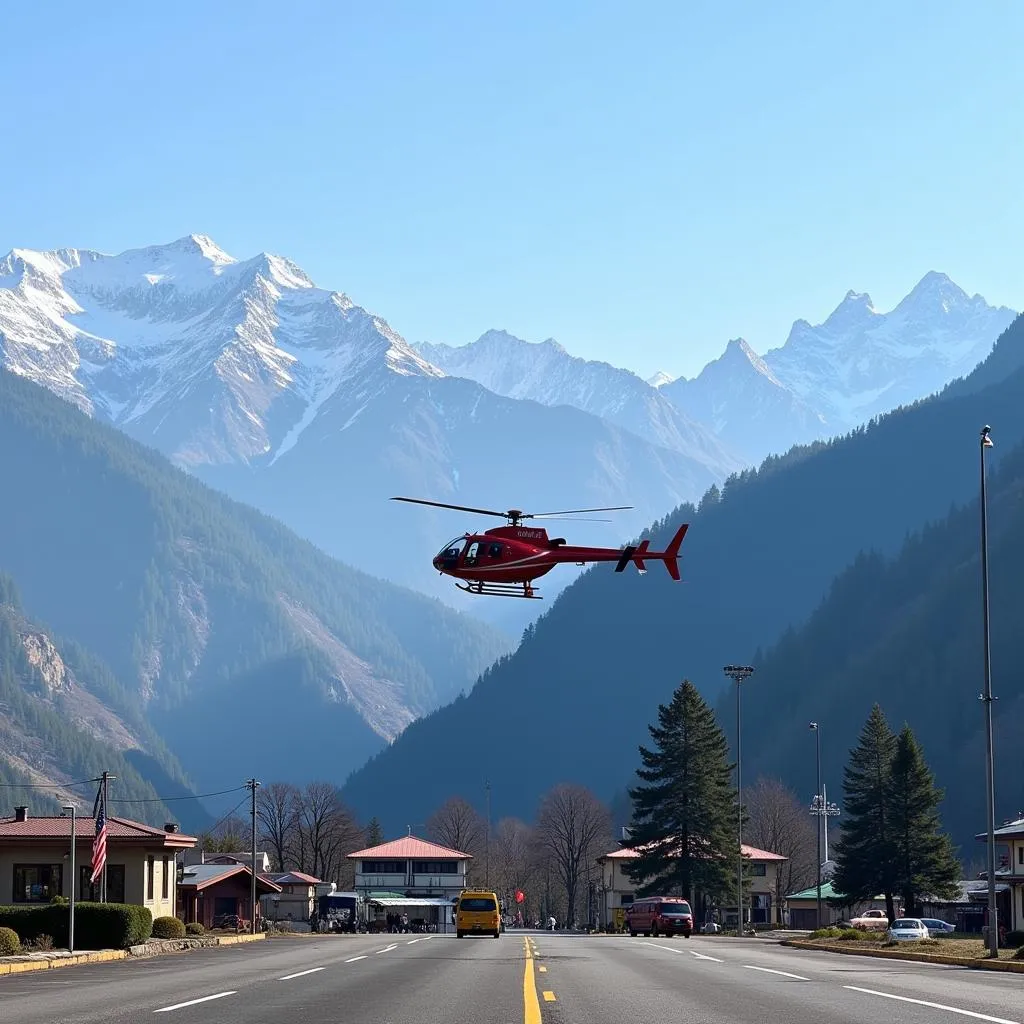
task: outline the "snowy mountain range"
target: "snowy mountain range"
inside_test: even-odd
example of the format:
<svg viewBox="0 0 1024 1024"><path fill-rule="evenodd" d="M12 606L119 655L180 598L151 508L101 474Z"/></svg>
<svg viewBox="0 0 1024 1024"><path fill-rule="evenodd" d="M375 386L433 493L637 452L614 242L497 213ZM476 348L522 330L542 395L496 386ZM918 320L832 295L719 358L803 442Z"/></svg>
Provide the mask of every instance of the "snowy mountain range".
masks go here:
<svg viewBox="0 0 1024 1024"><path fill-rule="evenodd" d="M851 292L822 325L796 321L785 344L759 357L739 338L692 380L659 374L648 382L626 369L574 357L554 341L531 344L502 331L490 331L468 346L410 345L385 322L341 293L318 288L294 262L267 253L239 261L201 234L110 256L90 250L14 250L0 261L0 363L160 450L208 482L278 517L332 554L371 572L453 599L450 586L435 576L428 557L450 535L495 524L448 512L397 506L386 499L398 493L491 508L523 507L531 511L601 505L634 505L611 524L574 526L582 543L617 544L683 501L698 499L708 486L769 453L844 431L881 411L929 394L980 362L1015 313L966 294L942 274L929 273L892 312L878 313L867 296Z"/></svg>
<svg viewBox="0 0 1024 1024"><path fill-rule="evenodd" d="M88 250L14 250L0 262L0 365L44 385L98 418L111 422L212 483L278 517L329 552L371 572L452 597L449 583L441 591L429 557L451 535L495 522L469 522L464 514L414 510L387 502L390 495L407 494L501 509L516 505L532 510L630 504L635 509L605 527L581 526L583 543L619 543L680 502L694 498L741 464L709 431L691 422L656 394L649 423L634 411L635 431L594 411L499 395L475 382L448 375L416 352L380 318L355 305L345 294L320 289L291 261L267 254L237 261L204 235L111 256Z"/></svg>
<svg viewBox="0 0 1024 1024"><path fill-rule="evenodd" d="M875 416L933 393L954 379L966 375L989 354L997 337L1017 317L1014 309L990 306L981 295L969 296L944 274L930 271L892 311L882 314L875 309L869 295L850 291L823 324L813 326L803 319L795 322L785 343L759 358L742 338L730 342L725 353L690 381L683 378L661 385L660 392L693 417L711 426L722 440L754 461L799 443L843 433Z"/></svg>

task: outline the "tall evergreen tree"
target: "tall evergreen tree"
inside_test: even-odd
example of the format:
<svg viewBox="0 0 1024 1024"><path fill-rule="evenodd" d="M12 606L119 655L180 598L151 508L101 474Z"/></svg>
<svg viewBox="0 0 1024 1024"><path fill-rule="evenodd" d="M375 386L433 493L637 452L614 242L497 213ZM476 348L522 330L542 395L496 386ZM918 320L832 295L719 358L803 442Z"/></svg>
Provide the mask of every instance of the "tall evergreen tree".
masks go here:
<svg viewBox="0 0 1024 1024"><path fill-rule="evenodd" d="M924 758L922 750L909 726L905 725L897 739L890 780L890 800L894 849L894 883L903 898L904 913L909 916L918 916L922 894L950 898L957 894L960 869L950 837L943 831L938 810L944 794L935 784L934 777Z"/></svg>
<svg viewBox="0 0 1024 1024"><path fill-rule="evenodd" d="M851 903L874 898L881 892L885 895L887 913L891 921L895 917L894 894L896 890L892 791L892 771L897 742L879 705L875 704L862 730L858 741L844 770L844 813L841 828L841 842L837 844L836 867L833 883L836 890L843 893Z"/></svg>
<svg viewBox="0 0 1024 1024"><path fill-rule="evenodd" d="M735 826L737 818L737 793L732 783L727 741L712 712L691 682L685 680L676 690L670 703L658 707L658 724L648 726L655 749L639 747L643 766L636 772L642 783L629 791L633 803L632 844L639 854L626 869L642 894L675 893L694 900L697 892L715 898L725 894L733 878L738 853Z"/></svg>

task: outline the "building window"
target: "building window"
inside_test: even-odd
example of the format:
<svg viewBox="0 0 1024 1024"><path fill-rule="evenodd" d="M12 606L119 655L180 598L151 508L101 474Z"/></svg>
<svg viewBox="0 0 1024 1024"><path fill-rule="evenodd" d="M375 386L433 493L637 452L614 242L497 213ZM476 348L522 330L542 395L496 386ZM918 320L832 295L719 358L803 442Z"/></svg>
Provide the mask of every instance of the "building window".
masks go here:
<svg viewBox="0 0 1024 1024"><path fill-rule="evenodd" d="M169 858L165 855L162 859L162 876L161 893L162 899L167 900L169 897L169 885L170 877Z"/></svg>
<svg viewBox="0 0 1024 1024"><path fill-rule="evenodd" d="M750 865L750 875L753 877L766 877L766 865L763 863L754 863Z"/></svg>
<svg viewBox="0 0 1024 1024"><path fill-rule="evenodd" d="M406 872L406 861L402 860L366 860L362 862L362 873L382 875L387 874L400 874L404 875Z"/></svg>
<svg viewBox="0 0 1024 1024"><path fill-rule="evenodd" d="M146 900L151 902L154 898L154 883L155 861L154 855L148 855L147 860L146 871L147 875L146 884Z"/></svg>
<svg viewBox="0 0 1024 1024"><path fill-rule="evenodd" d="M1024 845L1022 845L1017 847L1018 857L1018 864L1024 867Z"/></svg>
<svg viewBox="0 0 1024 1024"><path fill-rule="evenodd" d="M108 863L106 867L107 875L107 903L125 903L125 865ZM90 883L92 870L90 865L82 865L79 869L79 898L84 901L99 902L101 894L101 881L99 877L94 885Z"/></svg>
<svg viewBox="0 0 1024 1024"><path fill-rule="evenodd" d="M62 865L30 864L15 864L13 871L13 903L48 903L55 896L62 894Z"/></svg>
<svg viewBox="0 0 1024 1024"><path fill-rule="evenodd" d="M440 875L454 875L459 873L457 860L442 860L440 861L413 861L413 870L414 874Z"/></svg>

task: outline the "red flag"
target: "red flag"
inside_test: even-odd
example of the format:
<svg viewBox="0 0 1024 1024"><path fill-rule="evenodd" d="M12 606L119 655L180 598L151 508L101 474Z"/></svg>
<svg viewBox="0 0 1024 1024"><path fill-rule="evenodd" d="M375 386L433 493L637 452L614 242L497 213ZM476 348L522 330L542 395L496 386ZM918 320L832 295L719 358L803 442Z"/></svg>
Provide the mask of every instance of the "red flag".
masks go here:
<svg viewBox="0 0 1024 1024"><path fill-rule="evenodd" d="M101 875L106 861L107 827L102 789L102 784L97 796L96 807L94 811L96 828L95 836L92 848L92 870L90 883L94 884Z"/></svg>

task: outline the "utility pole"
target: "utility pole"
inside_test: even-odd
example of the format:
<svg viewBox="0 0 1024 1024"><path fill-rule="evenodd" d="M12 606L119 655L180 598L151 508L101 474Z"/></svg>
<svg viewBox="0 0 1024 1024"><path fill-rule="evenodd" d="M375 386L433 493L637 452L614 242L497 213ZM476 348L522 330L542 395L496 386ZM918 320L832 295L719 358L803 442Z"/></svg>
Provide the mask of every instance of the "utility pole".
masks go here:
<svg viewBox="0 0 1024 1024"><path fill-rule="evenodd" d="M74 953L74 930L75 908L76 878L76 809L74 805L63 805L63 810L70 813L71 823L70 870L71 880L69 906L69 928L68 947L69 953Z"/></svg>
<svg viewBox="0 0 1024 1024"><path fill-rule="evenodd" d="M822 789L824 824L824 856L823 863L827 864L829 861L828 828L827 821L829 816L838 816L841 812L838 805L827 800L827 788L823 781Z"/></svg>
<svg viewBox="0 0 1024 1024"><path fill-rule="evenodd" d="M741 756L741 683L755 672L752 666L727 665L724 669L725 674L733 680L736 685L736 744L737 758L736 763L737 785L738 827L737 894L737 937L742 937L744 933L743 924L743 905L742 890L743 868L742 839L743 810L742 797Z"/></svg>
<svg viewBox="0 0 1024 1024"><path fill-rule="evenodd" d="M820 736L819 723L811 722L808 727L815 732L816 756L816 791L812 806L812 814L819 815L822 809L821 777ZM822 836L821 817L816 819L816 838L817 844L816 867L817 890L816 913L816 929L822 928L821 867L821 844Z"/></svg>
<svg viewBox="0 0 1024 1024"><path fill-rule="evenodd" d="M257 838L256 829L256 791L260 784L255 778L251 778L245 785L251 790L251 853L252 857L251 864L251 919L250 930L252 934L256 933L257 890L256 879L257 872L256 857Z"/></svg>
<svg viewBox="0 0 1024 1024"><path fill-rule="evenodd" d="M491 786L488 779L485 783L486 805L486 827L485 850L485 885L488 889L490 885L489 878L490 831L491 825L491 819L490 800Z"/></svg>
<svg viewBox="0 0 1024 1024"><path fill-rule="evenodd" d="M987 425L982 428L980 436L980 488L982 595L984 642L984 690L980 697L984 704L985 714L986 754L987 865L988 911L988 945L990 958L998 958L998 910L996 900L995 859L995 815L992 705L995 699L992 694L991 672L989 586L986 471L986 449L994 446L989 435L991 428Z"/></svg>

